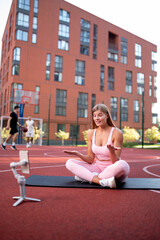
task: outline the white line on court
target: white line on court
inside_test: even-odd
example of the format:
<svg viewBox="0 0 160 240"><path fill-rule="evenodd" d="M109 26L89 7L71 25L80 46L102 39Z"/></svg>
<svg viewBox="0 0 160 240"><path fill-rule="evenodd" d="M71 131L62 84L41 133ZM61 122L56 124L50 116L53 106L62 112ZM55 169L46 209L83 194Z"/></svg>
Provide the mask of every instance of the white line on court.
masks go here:
<svg viewBox="0 0 160 240"><path fill-rule="evenodd" d="M59 167L66 166L63 164L61 165L56 165L52 166L54 165L50 166L46 166L34 167L30 167L31 170L34 169L49 168ZM0 170L0 173L9 172L13 171L11 169L9 170ZM15 169L17 170L21 170L20 167L19 169Z"/></svg>
<svg viewBox="0 0 160 240"><path fill-rule="evenodd" d="M160 175L156 174L153 173L148 170L147 169L151 167L158 166L160 165L160 164L153 164L155 165L150 165L143 168L143 171L151 175L158 177L160 177Z"/></svg>
<svg viewBox="0 0 160 240"><path fill-rule="evenodd" d="M147 170L148 168L156 166L159 166L160 164L153 164L155 165L150 165L143 168L143 171L151 175L158 177L160 177L160 175L156 174L153 173ZM160 190L149 190L156 193L159 193L160 195ZM159 157L158 156L158 158L159 158Z"/></svg>

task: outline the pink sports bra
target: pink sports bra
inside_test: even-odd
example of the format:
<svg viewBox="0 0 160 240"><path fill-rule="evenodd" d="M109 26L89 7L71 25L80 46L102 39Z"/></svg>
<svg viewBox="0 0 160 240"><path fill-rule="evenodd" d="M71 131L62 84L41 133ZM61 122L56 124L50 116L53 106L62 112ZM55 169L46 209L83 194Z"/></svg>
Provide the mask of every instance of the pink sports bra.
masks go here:
<svg viewBox="0 0 160 240"><path fill-rule="evenodd" d="M98 146L95 144L95 140L96 128L94 131L92 139L92 150L95 155L96 158L97 156L97 159L102 160L107 160L107 161L109 160L110 162L110 156L109 151L107 147L107 144L114 144L112 142L112 136L114 128L115 127L112 127L109 135L108 140L106 145L102 146Z"/></svg>

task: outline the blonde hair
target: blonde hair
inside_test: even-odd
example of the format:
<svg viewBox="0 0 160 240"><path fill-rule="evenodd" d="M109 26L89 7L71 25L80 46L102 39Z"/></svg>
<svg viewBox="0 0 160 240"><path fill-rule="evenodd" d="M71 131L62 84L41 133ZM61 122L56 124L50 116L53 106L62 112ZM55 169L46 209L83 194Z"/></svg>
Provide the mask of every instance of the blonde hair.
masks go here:
<svg viewBox="0 0 160 240"><path fill-rule="evenodd" d="M108 125L114 127L116 127L112 119L110 112L108 108L105 104L99 104L95 105L92 109L92 129L98 128L97 127L93 119L93 116L94 112L99 110L105 114L107 117L108 115L107 121Z"/></svg>

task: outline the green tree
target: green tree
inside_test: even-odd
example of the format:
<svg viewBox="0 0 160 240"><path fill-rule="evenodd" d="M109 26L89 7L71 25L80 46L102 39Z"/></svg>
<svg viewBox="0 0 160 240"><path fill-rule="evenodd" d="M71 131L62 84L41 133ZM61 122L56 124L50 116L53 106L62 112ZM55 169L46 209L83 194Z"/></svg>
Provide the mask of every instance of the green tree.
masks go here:
<svg viewBox="0 0 160 240"><path fill-rule="evenodd" d="M64 144L64 140L68 139L69 137L69 133L67 133L61 130L59 130L58 134L56 131L55 135L59 138L61 138L62 144L63 146Z"/></svg>
<svg viewBox="0 0 160 240"><path fill-rule="evenodd" d="M123 139L124 143L129 142L137 141L140 137L139 133L133 128L131 128L127 126L126 125L123 129Z"/></svg>
<svg viewBox="0 0 160 240"><path fill-rule="evenodd" d="M91 130L89 129L87 130L86 130L82 132L83 134L84 139L87 145L88 145L88 132Z"/></svg>
<svg viewBox="0 0 160 240"><path fill-rule="evenodd" d="M145 136L149 141L153 141L154 142L160 140L160 133L157 127L154 126L150 129L149 127L145 132Z"/></svg>

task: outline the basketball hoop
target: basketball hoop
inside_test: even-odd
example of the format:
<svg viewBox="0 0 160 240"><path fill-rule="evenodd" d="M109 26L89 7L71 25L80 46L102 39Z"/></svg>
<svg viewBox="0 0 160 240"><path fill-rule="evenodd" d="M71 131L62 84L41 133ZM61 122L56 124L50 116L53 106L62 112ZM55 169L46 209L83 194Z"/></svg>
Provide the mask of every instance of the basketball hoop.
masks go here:
<svg viewBox="0 0 160 240"><path fill-rule="evenodd" d="M22 102L25 106L29 106L29 105L31 101L31 97L27 96L22 96Z"/></svg>

